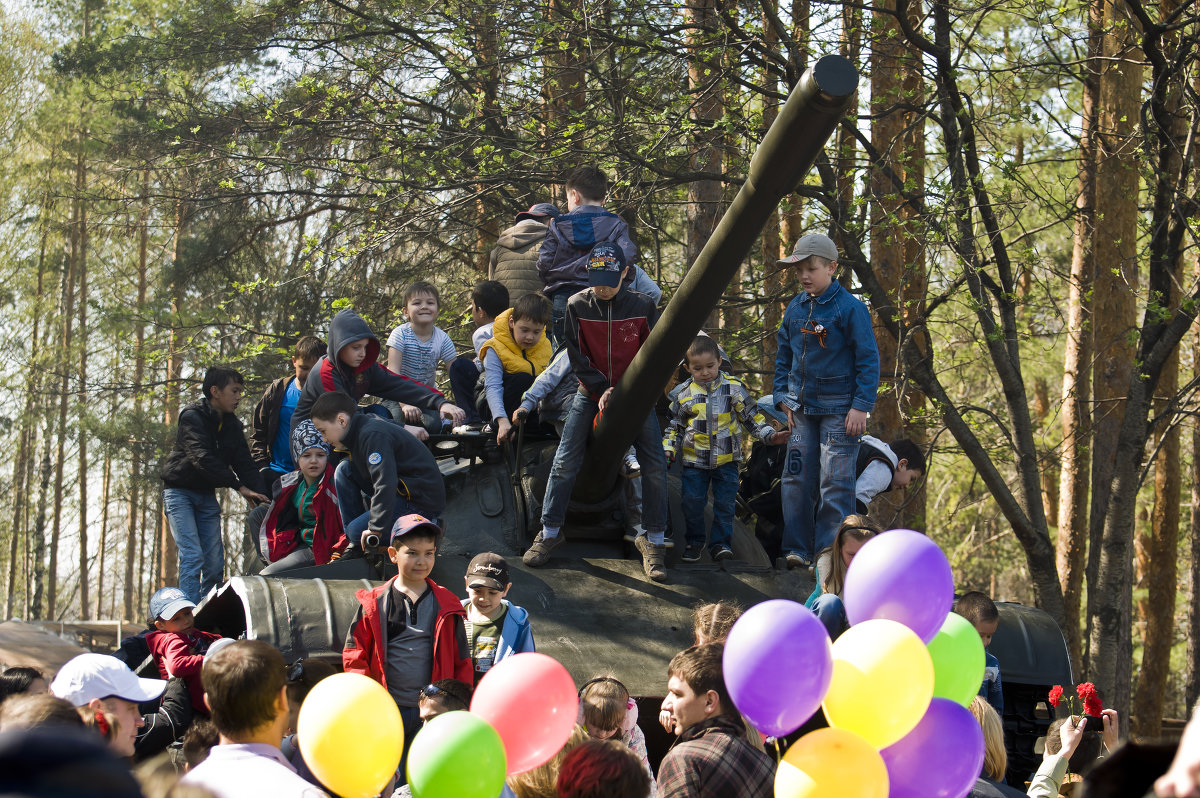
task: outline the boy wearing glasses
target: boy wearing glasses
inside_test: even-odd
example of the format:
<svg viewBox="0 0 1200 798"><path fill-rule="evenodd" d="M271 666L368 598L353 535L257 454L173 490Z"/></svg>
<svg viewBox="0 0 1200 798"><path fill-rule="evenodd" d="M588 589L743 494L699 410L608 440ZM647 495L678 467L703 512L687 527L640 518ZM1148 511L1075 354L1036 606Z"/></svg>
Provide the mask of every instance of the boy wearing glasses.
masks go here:
<svg viewBox="0 0 1200 798"><path fill-rule="evenodd" d="M839 254L831 238L817 233L800 237L791 256L777 261L781 267L795 264L803 291L790 302L779 328L773 402L788 417L789 435L781 485L784 523L783 551L788 569L812 566L815 554L830 545L843 518L855 512L855 476L860 438L866 430L867 415L873 408L880 376L880 362L869 310L834 279Z"/></svg>

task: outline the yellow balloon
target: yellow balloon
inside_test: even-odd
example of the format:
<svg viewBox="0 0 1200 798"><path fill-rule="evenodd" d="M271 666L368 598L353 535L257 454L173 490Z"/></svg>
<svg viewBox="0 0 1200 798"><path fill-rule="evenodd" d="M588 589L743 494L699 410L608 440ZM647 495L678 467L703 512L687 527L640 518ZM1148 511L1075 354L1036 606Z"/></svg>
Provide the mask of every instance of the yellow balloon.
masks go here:
<svg viewBox="0 0 1200 798"><path fill-rule="evenodd" d="M297 723L297 739L302 756L314 775L328 788L345 798L370 798L380 792L397 769L402 754L404 737L403 723L398 708L386 689L377 682L364 675L343 673L328 677L315 685L302 703Z"/></svg>
<svg viewBox="0 0 1200 798"><path fill-rule="evenodd" d="M854 732L879 749L892 745L910 732L926 713L932 697L934 680L934 668L927 648L916 634L898 622L882 619L871 619L852 626L833 643L833 677L823 705L826 717L831 726Z"/></svg>
<svg viewBox="0 0 1200 798"><path fill-rule="evenodd" d="M789 748L777 770L774 787L774 798L886 798L889 791L888 772L883 759L871 744L858 735L842 729L826 728L811 732L800 739Z"/></svg>

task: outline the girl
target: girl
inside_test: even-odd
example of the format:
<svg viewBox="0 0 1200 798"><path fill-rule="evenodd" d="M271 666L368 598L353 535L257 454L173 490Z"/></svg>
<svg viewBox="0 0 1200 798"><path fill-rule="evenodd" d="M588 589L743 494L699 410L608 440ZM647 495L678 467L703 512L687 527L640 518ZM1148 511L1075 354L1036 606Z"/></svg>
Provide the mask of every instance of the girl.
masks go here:
<svg viewBox="0 0 1200 798"><path fill-rule="evenodd" d="M637 725L638 712L636 702L630 697L626 688L621 682L610 676L600 676L589 681L579 690L580 704L580 722L593 739L616 739L630 748L642 764L651 782L651 798L655 795L653 771L649 763L644 733Z"/></svg>
<svg viewBox="0 0 1200 798"><path fill-rule="evenodd" d="M292 434L292 451L297 470L285 475L278 480L279 491L272 503L261 528L262 548L270 563L262 572L265 576L314 565L322 565L340 557L348 542L344 533L334 487L333 469L328 466L329 448L309 420L299 424Z"/></svg>
<svg viewBox="0 0 1200 798"><path fill-rule="evenodd" d="M878 524L864 515L850 515L845 517L835 536L833 546L822 551L818 557L817 566L817 585L813 593L806 602L806 606L813 611L825 626L832 640L836 640L849 626L842 598L846 574L853 557L866 541L883 531Z"/></svg>

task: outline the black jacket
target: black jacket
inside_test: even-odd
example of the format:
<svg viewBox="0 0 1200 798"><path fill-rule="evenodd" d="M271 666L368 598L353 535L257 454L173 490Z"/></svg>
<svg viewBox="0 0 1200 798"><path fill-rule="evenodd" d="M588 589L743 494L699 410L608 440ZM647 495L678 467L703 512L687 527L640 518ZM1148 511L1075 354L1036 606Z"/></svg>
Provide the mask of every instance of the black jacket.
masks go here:
<svg viewBox="0 0 1200 798"><path fill-rule="evenodd" d="M244 436L242 424L234 414L220 414L213 410L206 398L198 402L187 407L180 413L176 442L163 467L162 478L166 487L199 490L209 490L221 487L239 489L243 484L260 493L266 492Z"/></svg>
<svg viewBox="0 0 1200 798"><path fill-rule="evenodd" d="M273 458L272 446L278 431L281 407L289 385L295 378L294 373L273 381L267 388L254 410L252 417L252 429L250 437L250 447L252 456L260 469L268 467Z"/></svg>
<svg viewBox="0 0 1200 798"><path fill-rule="evenodd" d="M369 511L369 530L386 535L390 531L395 496L399 494L415 505L420 513L430 519L438 518L446 507L445 484L435 458L426 445L399 425L370 414L356 413L352 418L342 445L349 450L349 458L360 485L373 485Z"/></svg>

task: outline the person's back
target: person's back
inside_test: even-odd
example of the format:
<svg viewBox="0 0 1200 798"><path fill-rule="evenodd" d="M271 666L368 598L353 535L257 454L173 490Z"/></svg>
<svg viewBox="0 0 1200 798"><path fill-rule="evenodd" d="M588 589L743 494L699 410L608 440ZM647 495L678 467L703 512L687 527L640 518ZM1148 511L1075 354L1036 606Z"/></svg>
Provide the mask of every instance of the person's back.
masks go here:
<svg viewBox="0 0 1200 798"><path fill-rule="evenodd" d="M923 452L912 440L898 439L889 444L869 435L862 435L856 466L856 483L855 487L857 510L861 515L867 513L871 501L881 493L904 489L924 474L926 468Z"/></svg>
<svg viewBox="0 0 1200 798"><path fill-rule="evenodd" d="M490 255L488 279L500 282L506 287L511 302L515 302L525 295L542 290L542 282L538 274L537 265L540 248L547 234L549 222L562 213L552 203L536 203L527 210L516 215L514 225L501 232Z"/></svg>

